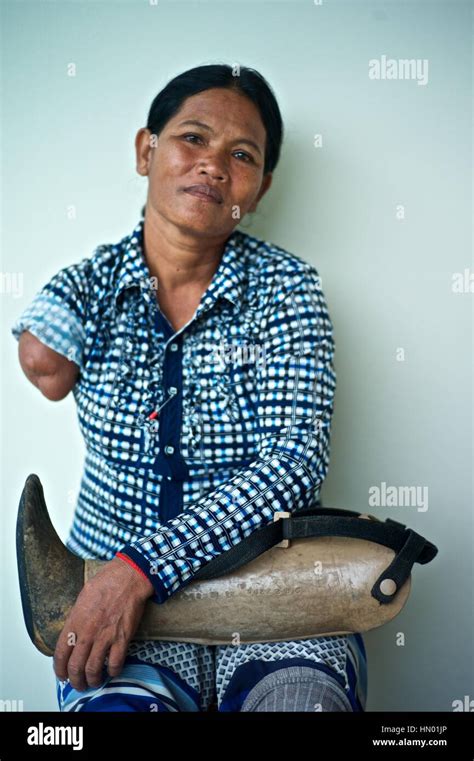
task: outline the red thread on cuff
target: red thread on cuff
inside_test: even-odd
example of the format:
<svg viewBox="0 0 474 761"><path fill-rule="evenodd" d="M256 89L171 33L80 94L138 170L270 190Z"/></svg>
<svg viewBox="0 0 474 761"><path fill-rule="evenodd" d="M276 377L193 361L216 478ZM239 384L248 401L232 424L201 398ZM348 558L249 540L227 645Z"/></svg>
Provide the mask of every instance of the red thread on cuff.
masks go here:
<svg viewBox="0 0 474 761"><path fill-rule="evenodd" d="M120 553L122 552L117 552L115 556L116 557L118 557L126 562L130 565L137 571L148 581L149 581L148 577L147 576L139 566L130 558L124 554Z"/></svg>

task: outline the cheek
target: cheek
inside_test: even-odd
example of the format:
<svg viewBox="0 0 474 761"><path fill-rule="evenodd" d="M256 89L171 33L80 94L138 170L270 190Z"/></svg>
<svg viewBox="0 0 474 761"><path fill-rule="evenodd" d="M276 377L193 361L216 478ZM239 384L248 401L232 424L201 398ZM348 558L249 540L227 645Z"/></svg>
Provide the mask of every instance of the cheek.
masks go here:
<svg viewBox="0 0 474 761"><path fill-rule="evenodd" d="M236 199L240 200L241 203L249 206L257 195L261 184L261 176L256 176L256 173L244 167L242 169L234 168L232 175L232 184L233 194Z"/></svg>
<svg viewBox="0 0 474 761"><path fill-rule="evenodd" d="M193 165L189 150L180 146L169 148L165 151L155 152L152 182L155 188L162 188L168 179L181 176L191 170Z"/></svg>
<svg viewBox="0 0 474 761"><path fill-rule="evenodd" d="M187 172L190 172L196 162L196 153L191 150L193 149L184 144L178 144L168 151L164 162L167 168L169 175L180 175Z"/></svg>

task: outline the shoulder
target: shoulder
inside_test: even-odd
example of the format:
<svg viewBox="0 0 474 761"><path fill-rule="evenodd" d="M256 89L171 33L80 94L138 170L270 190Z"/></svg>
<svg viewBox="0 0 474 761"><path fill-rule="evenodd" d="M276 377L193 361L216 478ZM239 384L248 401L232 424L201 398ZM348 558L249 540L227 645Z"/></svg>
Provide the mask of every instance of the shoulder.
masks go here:
<svg viewBox="0 0 474 761"><path fill-rule="evenodd" d="M125 238L120 241L113 243L103 243L97 246L87 260L87 266L92 290L98 298L103 298L113 291L117 283L120 268L124 255L124 245Z"/></svg>
<svg viewBox="0 0 474 761"><path fill-rule="evenodd" d="M100 302L107 299L114 291L119 274L120 266L123 259L125 237L121 241L114 243L103 243L96 246L90 254L78 260L74 263L61 268L51 280L50 285L55 285L63 291L70 290L85 297L88 303Z"/></svg>
<svg viewBox="0 0 474 761"><path fill-rule="evenodd" d="M272 286L273 291L279 285L285 288L291 288L301 284L306 285L311 284L319 287L321 283L318 269L299 254L291 252L285 248L270 241L250 235L239 230L237 239L241 246L241 251L244 265L250 277L259 281L262 286Z"/></svg>

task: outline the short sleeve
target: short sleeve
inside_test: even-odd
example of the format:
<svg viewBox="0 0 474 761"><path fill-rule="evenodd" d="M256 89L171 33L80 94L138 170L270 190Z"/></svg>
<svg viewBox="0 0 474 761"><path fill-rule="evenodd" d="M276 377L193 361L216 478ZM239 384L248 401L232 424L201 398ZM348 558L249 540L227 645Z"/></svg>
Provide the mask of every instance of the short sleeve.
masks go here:
<svg viewBox="0 0 474 761"><path fill-rule="evenodd" d="M85 331L89 282L89 260L85 259L82 262L63 268L46 283L16 320L10 329L12 334L18 341L23 331L28 330L47 346L75 363L82 369L84 363Z"/></svg>

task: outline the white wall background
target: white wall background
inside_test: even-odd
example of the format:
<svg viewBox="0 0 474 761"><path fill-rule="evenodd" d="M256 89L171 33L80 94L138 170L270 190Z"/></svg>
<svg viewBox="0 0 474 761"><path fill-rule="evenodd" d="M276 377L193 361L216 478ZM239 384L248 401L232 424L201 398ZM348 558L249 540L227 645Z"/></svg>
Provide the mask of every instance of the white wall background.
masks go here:
<svg viewBox="0 0 474 761"><path fill-rule="evenodd" d="M15 521L21 490L29 472L40 475L53 521L64 539L69 528L84 455L72 396L56 404L47 400L22 375L10 326L41 286L62 267L90 254L98 243L117 241L135 226L146 194L146 180L135 174L133 140L156 93L177 73L203 63L239 63L257 68L274 86L286 126L286 140L271 190L245 229L303 256L319 268L335 329L338 383L330 471L322 494L326 505L372 512L407 523L439 546L439 556L428 566L415 565L412 593L405 609L392 623L365 635L369 661L369 711L451 711L454 699L474 698L473 659L472 306L474 294L452 292L453 273L473 268L471 256L471 11L468 3L458 2L311 2L148 2L121 0L102 2L15 2L2 2L3 49L2 184L2 273L23 273L23 293L19 297L2 287L2 446L0 699L23 700L24 710L57 710L51 660L39 654L29 641L22 619L15 556ZM381 57L429 59L429 82L424 86L412 80L373 81L368 78L368 60ZM429 510L406 507L368 508L368 489L385 481L388 485L429 487ZM69 204L78 209L75 222L66 217ZM314 134L323 134L323 148L313 147ZM67 64L77 65L77 77L67 77ZM405 220L396 219L397 204L405 206ZM405 361L396 361L399 347L405 349ZM402 631L406 644L396 644Z"/></svg>

